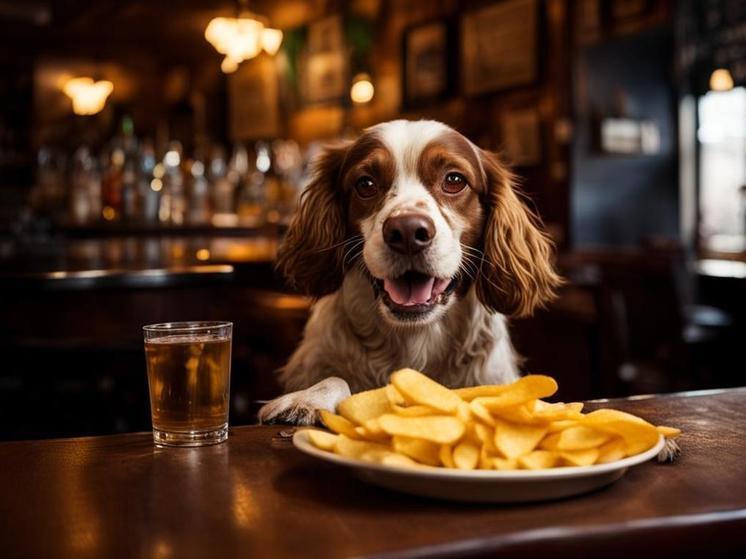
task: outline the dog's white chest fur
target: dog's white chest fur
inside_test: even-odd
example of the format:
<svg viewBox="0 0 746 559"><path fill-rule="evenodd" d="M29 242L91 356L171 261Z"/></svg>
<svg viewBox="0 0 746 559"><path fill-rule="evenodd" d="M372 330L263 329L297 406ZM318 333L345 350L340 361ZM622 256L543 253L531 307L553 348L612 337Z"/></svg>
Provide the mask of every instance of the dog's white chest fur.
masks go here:
<svg viewBox="0 0 746 559"><path fill-rule="evenodd" d="M511 382L517 378L516 355L511 345L503 315L487 312L471 292L452 306L442 320L423 327L393 327L382 319L375 309L376 303L370 283L360 272L348 272L341 290L316 302L307 325L303 341L282 372L281 380L288 390L302 390L332 375L345 380L353 392L385 385L391 372L406 366L423 371L443 384L453 387Z"/></svg>

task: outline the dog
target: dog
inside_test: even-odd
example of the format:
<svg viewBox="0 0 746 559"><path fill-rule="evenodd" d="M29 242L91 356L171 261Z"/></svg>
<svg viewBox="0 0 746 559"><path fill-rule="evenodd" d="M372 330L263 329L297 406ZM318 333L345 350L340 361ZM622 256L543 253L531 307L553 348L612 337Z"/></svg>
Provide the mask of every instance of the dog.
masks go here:
<svg viewBox="0 0 746 559"><path fill-rule="evenodd" d="M385 385L391 372L403 367L416 368L449 387L508 383L517 379L519 359L511 343L507 326L507 318L528 316L551 301L562 281L552 266L553 247L538 218L521 199L515 179L497 155L481 149L452 128L433 120L397 120L368 127L357 140L329 147L317 159L312 180L305 190L278 254L277 267L293 288L317 298L305 329L303 340L280 374L280 381L288 393L266 404L259 412L259 421L314 424L321 409L334 411L338 403L352 393Z"/></svg>
<svg viewBox="0 0 746 559"><path fill-rule="evenodd" d="M510 383L518 378L519 359L509 339L507 318L528 316L554 299L562 280L552 266L553 244L541 228L539 217L524 204L513 176L497 155L482 150L456 131L440 122L396 120L367 128L358 140L326 148L317 161L313 178L304 193L278 254L277 268L293 287L317 298L300 344L279 376L288 393L264 405L259 412L260 423L315 424L320 410L335 411L337 404L352 393L386 385L390 374L401 367L417 368L448 387ZM658 455L659 462L676 461L681 450L671 438Z"/></svg>

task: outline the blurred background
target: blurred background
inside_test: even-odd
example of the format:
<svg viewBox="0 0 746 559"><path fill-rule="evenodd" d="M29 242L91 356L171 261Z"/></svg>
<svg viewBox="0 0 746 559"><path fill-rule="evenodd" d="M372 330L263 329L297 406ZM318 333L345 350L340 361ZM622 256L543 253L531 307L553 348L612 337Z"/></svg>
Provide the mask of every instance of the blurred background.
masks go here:
<svg viewBox="0 0 746 559"><path fill-rule="evenodd" d="M162 321L224 319L234 321L231 423L252 423L258 401L278 394L274 373L298 343L311 301L286 290L272 268L274 252L308 178L308 163L324 142L354 135L369 125L396 118L434 118L453 126L483 147L502 152L558 245L557 265L568 281L555 304L535 317L511 322L515 345L527 359L525 370L556 375L563 400L744 385L746 381L746 5L743 0L349 0L127 0L0 0L0 399L0 439L85 435L149 429L150 423L141 326Z"/></svg>

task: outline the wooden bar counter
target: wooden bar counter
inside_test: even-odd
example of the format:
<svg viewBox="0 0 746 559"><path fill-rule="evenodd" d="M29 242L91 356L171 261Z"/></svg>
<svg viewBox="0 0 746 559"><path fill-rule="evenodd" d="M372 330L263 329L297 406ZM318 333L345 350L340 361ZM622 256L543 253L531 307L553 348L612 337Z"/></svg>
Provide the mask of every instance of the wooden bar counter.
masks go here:
<svg viewBox="0 0 746 559"><path fill-rule="evenodd" d="M70 439L0 443L0 557L137 557L170 558L209 557L449 557L454 556L547 557L745 557L746 548L746 388L735 389L590 403L588 407L609 406L639 414L652 422L682 427L682 458L673 465L646 464L633 468L617 483L594 493L560 501L508 506L463 504L430 500L398 494L364 484L339 467L322 464L300 454L279 434L288 427L258 426L233 428L227 444L197 449L162 449L153 447L150 433Z"/></svg>

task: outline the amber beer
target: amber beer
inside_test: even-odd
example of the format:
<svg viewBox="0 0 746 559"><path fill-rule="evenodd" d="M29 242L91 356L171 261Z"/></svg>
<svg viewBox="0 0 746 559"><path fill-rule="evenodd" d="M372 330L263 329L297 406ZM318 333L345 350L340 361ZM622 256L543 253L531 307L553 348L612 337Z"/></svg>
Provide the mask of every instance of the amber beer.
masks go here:
<svg viewBox="0 0 746 559"><path fill-rule="evenodd" d="M196 446L221 442L227 438L230 386L231 342L231 323L202 323L171 323L146 327L145 348L150 394L154 439L157 444L180 446Z"/></svg>

